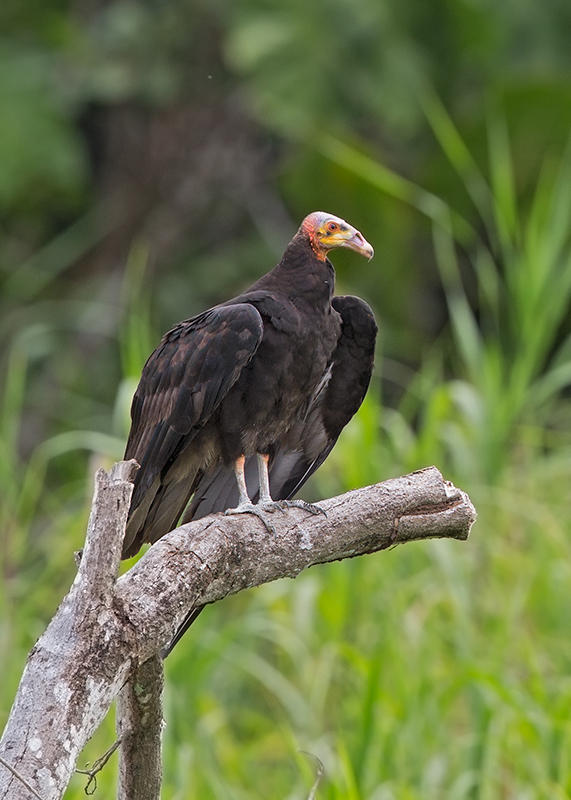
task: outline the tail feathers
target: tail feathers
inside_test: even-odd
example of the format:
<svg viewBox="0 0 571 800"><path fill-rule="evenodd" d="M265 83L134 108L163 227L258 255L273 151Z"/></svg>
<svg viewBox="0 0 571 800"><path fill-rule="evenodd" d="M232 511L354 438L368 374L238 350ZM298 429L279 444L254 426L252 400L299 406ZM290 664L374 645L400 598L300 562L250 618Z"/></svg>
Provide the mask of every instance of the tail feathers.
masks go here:
<svg viewBox="0 0 571 800"><path fill-rule="evenodd" d="M164 484L156 495L145 521L145 541L153 543L171 530L175 528L180 517L189 499L192 489L187 480L173 481Z"/></svg>
<svg viewBox="0 0 571 800"><path fill-rule="evenodd" d="M184 522L188 522L194 519L199 519L212 513L221 512L238 505L239 495L235 476L231 467L221 465L205 473L196 487L193 499L184 517ZM257 498L259 493L259 483L256 460L255 456L246 459L245 470L246 482L249 496L254 502Z"/></svg>
<svg viewBox="0 0 571 800"><path fill-rule="evenodd" d="M136 554L144 542L147 541L145 534L146 519L160 486L160 478L157 476L147 491L143 496L141 502L134 508L132 499L128 517L123 545L122 558L128 558Z"/></svg>
<svg viewBox="0 0 571 800"><path fill-rule="evenodd" d="M136 554L144 542L153 543L170 531L175 528L195 488L195 479L191 476L186 478L171 474L163 478L162 482L157 478L136 508L131 507L127 524L122 557L127 558Z"/></svg>
<svg viewBox="0 0 571 800"><path fill-rule="evenodd" d="M202 605L193 608L190 610L179 627L176 631L172 639L165 648L161 649L161 656L164 660L170 653L199 615L206 606Z"/></svg>

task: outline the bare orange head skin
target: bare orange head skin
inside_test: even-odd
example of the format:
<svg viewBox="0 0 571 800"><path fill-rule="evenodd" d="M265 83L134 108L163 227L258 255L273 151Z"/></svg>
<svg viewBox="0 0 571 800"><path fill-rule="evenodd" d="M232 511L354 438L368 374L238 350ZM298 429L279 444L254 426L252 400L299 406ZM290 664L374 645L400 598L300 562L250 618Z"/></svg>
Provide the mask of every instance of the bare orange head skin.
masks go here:
<svg viewBox="0 0 571 800"><path fill-rule="evenodd" d="M374 254L373 247L369 244L358 230L339 217L326 212L316 211L305 217L300 226L300 231L307 235L313 251L320 260L325 260L330 250L339 247L343 247L351 249L370 260Z"/></svg>

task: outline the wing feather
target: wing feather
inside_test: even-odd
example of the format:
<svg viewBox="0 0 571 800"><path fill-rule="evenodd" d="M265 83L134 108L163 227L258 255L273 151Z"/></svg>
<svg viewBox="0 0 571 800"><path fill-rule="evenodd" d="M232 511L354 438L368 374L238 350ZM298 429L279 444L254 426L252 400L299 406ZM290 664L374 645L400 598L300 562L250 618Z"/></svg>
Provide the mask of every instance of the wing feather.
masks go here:
<svg viewBox="0 0 571 800"><path fill-rule="evenodd" d="M142 503L149 509L155 495L161 490L161 478L177 456L211 417L256 351L263 336L263 321L257 310L248 303L216 307L194 318L181 323L167 333L145 364L140 381L134 396L131 409L132 425L125 453L125 459L134 458L141 465L136 477L130 512L130 518ZM134 538L146 541L139 513L136 527L128 528L123 551L132 551ZM189 485L194 476L189 475Z"/></svg>
<svg viewBox="0 0 571 800"><path fill-rule="evenodd" d="M332 305L342 318L341 332L332 362L330 378L313 398L305 419L296 426L280 444L274 456L270 469L270 487L279 497L287 499L293 496L326 459L334 446L342 430L359 408L367 391L373 368L377 327L371 307L360 298L349 296L337 296L332 299Z"/></svg>

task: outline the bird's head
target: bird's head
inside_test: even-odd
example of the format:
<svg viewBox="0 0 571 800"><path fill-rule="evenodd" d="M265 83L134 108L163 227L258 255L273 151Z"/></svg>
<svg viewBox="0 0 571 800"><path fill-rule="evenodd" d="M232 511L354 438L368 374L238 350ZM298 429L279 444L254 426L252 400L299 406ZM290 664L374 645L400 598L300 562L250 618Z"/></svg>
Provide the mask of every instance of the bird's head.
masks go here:
<svg viewBox="0 0 571 800"><path fill-rule="evenodd" d="M358 230L339 217L325 212L317 211L306 216L301 225L300 232L307 237L314 252L320 260L325 260L330 250L340 247L349 248L371 260L375 251Z"/></svg>

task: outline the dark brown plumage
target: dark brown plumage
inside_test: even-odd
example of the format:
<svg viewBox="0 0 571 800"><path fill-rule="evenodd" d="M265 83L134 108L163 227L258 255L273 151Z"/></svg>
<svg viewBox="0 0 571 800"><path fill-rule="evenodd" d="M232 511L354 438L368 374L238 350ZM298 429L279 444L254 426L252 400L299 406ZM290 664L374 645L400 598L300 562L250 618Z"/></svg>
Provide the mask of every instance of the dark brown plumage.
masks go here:
<svg viewBox="0 0 571 800"><path fill-rule="evenodd" d="M146 363L131 407L132 426L124 456L139 462L123 551L124 558L135 554L144 542L153 542L175 527L188 504L185 521L238 505L236 512L252 512L242 479L245 474L248 497L267 511L275 509L276 501L291 498L328 455L343 428L362 402L371 376L376 327L370 307L356 297L333 297L334 270L326 255L332 247L348 247L370 258L374 251L357 230L333 215L316 212L306 217L277 266L239 296L181 323L167 333Z"/></svg>

